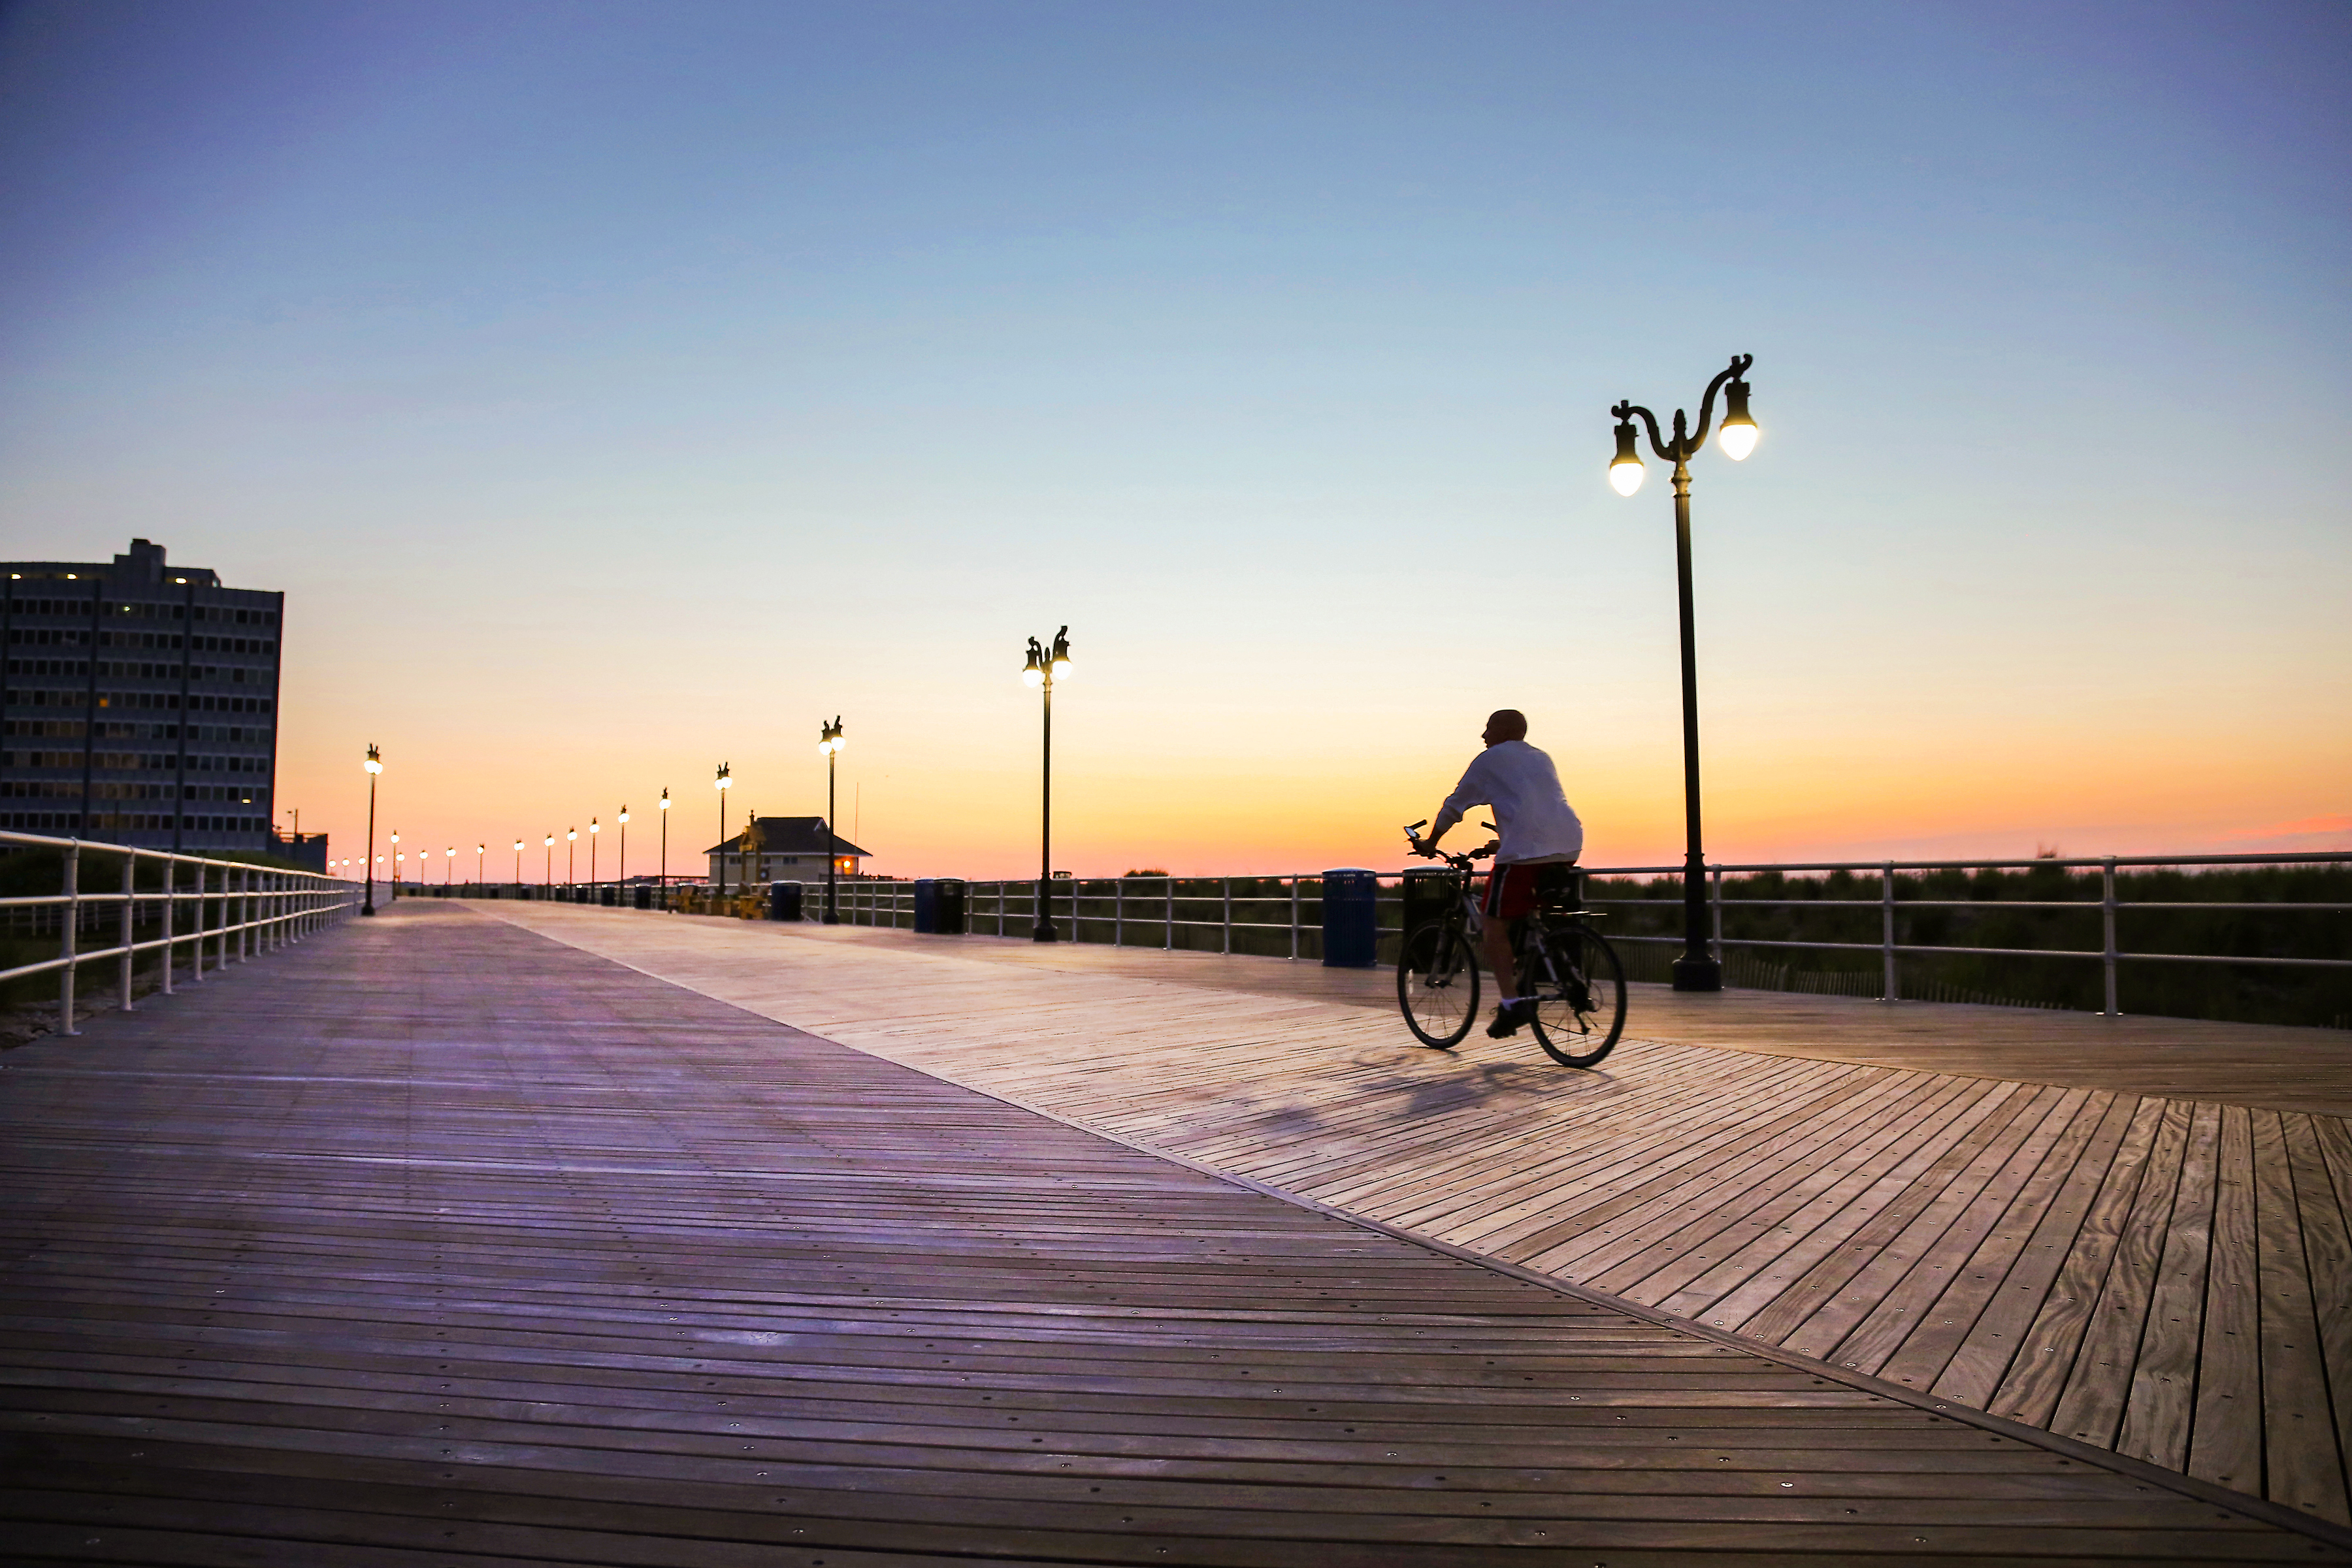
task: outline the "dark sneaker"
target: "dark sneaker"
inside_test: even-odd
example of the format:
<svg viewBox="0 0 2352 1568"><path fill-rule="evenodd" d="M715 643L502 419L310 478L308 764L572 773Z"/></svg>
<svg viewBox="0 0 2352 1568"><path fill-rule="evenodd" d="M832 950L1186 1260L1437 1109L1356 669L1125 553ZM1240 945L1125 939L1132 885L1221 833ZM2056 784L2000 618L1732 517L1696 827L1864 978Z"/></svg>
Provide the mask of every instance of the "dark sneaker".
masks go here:
<svg viewBox="0 0 2352 1568"><path fill-rule="evenodd" d="M1498 1038L1508 1037L1533 1021L1536 1014L1536 1003L1531 999L1523 998L1498 1007L1495 1018L1486 1030L1487 1037Z"/></svg>

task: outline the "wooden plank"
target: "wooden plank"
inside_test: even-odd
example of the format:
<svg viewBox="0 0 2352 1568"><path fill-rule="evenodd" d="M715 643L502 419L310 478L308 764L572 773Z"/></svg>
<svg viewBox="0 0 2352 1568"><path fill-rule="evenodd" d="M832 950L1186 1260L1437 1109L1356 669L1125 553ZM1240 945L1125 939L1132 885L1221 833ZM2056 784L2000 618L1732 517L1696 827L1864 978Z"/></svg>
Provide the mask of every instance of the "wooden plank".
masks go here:
<svg viewBox="0 0 2352 1568"><path fill-rule="evenodd" d="M2348 1521L2344 1464L2336 1447L2305 1240L2280 1112L2259 1110L2252 1112L2264 1430L2265 1496L2338 1523Z"/></svg>
<svg viewBox="0 0 2352 1568"><path fill-rule="evenodd" d="M2352 1461L2352 1235L2347 1235L2347 1215L2327 1168L2318 1123L2334 1120L2289 1113L2281 1116L2305 1242L2311 1292L2317 1319L2322 1366L2327 1378L2338 1461Z"/></svg>
<svg viewBox="0 0 2352 1568"><path fill-rule="evenodd" d="M2105 1448L2115 1445L2154 1292L2157 1271L2188 1145L2193 1102L2166 1100L2144 1173L2086 1324L2082 1343L2050 1426L2053 1431Z"/></svg>
<svg viewBox="0 0 2352 1568"><path fill-rule="evenodd" d="M2116 1447L2119 1452L2179 1470L2185 1468L2193 1418L2219 1154L2221 1106L2194 1105L2169 1221L2163 1238L2155 1287L2128 1390Z"/></svg>

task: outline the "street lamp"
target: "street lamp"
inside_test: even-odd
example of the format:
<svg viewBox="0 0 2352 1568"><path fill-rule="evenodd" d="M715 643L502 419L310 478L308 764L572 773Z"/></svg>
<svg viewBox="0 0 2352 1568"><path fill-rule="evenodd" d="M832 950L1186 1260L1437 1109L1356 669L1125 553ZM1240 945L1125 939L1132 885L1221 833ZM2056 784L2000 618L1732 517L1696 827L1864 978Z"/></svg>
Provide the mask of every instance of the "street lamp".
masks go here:
<svg viewBox="0 0 2352 1568"><path fill-rule="evenodd" d="M369 743L362 766L369 777L369 857L365 893L363 899L362 914L373 917L376 912L373 896L373 838L377 777L383 769L379 748L373 743Z"/></svg>
<svg viewBox="0 0 2352 1568"><path fill-rule="evenodd" d="M616 875L616 883L623 886L626 884L625 865L625 830L631 816L625 803L618 815L619 835L618 849L619 866Z"/></svg>
<svg viewBox="0 0 2352 1568"><path fill-rule="evenodd" d="M838 924L836 886L837 835L835 829L836 762L844 742L842 720L838 716L829 724L821 724L820 752L826 756L828 770L827 851L826 905L822 923Z"/></svg>
<svg viewBox="0 0 2352 1568"><path fill-rule="evenodd" d="M661 856L660 884L665 900L662 907L666 911L668 906L666 900L667 889L667 837L668 816L672 804L667 787L664 786L658 804L661 827Z"/></svg>
<svg viewBox="0 0 2352 1568"><path fill-rule="evenodd" d="M576 887L576 841L579 836L576 828L567 828L565 838L567 845L567 889Z"/></svg>
<svg viewBox="0 0 2352 1568"><path fill-rule="evenodd" d="M1066 678L1070 664L1066 625L1056 633L1049 651L1034 637L1028 640L1027 660L1021 677L1026 686L1042 689L1044 720L1043 737L1041 867L1034 941L1053 942L1059 938L1051 918L1051 703L1055 679Z"/></svg>
<svg viewBox="0 0 2352 1568"><path fill-rule="evenodd" d="M1696 433L1688 431L1685 412L1675 410L1672 442L1662 440L1656 417L1647 409L1624 401L1613 407L1617 452L1609 470L1612 487L1628 498L1639 489L1643 474L1633 417L1638 415L1659 459L1672 462L1677 552L1686 839L1684 881L1685 948L1673 965L1673 987L1679 991L1720 991L1722 984L1721 964L1710 943L1702 830L1687 461L1702 449L1712 422L1714 400L1719 389L1727 393L1726 418L1717 440L1727 458L1743 460L1754 448L1759 433L1747 407L1750 389L1744 379L1753 356L1735 355L1706 386Z"/></svg>
<svg viewBox="0 0 2352 1568"><path fill-rule="evenodd" d="M551 849L555 838L551 831L546 837L544 842L546 860L543 880L543 885L551 889Z"/></svg>
<svg viewBox="0 0 2352 1568"><path fill-rule="evenodd" d="M454 857L456 853L455 847L451 846L445 848L445 890L454 883Z"/></svg>
<svg viewBox="0 0 2352 1568"><path fill-rule="evenodd" d="M486 876L485 868L486 844L478 842L477 851L478 858L476 886L486 890Z"/></svg>
<svg viewBox="0 0 2352 1568"><path fill-rule="evenodd" d="M727 791L731 787L730 764L723 762L718 766L714 785L719 794L719 847L717 885L715 897L722 900L725 894L726 836L725 828Z"/></svg>
<svg viewBox="0 0 2352 1568"><path fill-rule="evenodd" d="M521 856L524 847L524 840L518 838L512 842L515 857L515 875L514 879L518 900L522 898Z"/></svg>
<svg viewBox="0 0 2352 1568"><path fill-rule="evenodd" d="M597 835L602 831L598 819L592 816L590 833L591 842L591 881L592 892L597 885L596 867L597 850Z"/></svg>
<svg viewBox="0 0 2352 1568"><path fill-rule="evenodd" d="M390 880L391 901L396 901L399 895L400 886L399 869L403 853L398 849L400 836L396 828L390 833L390 841L394 848L394 872ZM375 856L371 852L371 859L380 863L383 857Z"/></svg>

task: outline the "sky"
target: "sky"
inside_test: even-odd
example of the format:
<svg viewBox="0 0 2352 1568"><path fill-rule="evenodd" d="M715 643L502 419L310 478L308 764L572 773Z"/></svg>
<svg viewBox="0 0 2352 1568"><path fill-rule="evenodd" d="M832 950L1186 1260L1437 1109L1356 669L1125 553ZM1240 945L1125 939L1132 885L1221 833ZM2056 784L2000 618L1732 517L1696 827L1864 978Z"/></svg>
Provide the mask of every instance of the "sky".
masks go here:
<svg viewBox="0 0 2352 1568"><path fill-rule="evenodd" d="M2352 848L2352 496L2341 426L2352 398L2352 9L2337 4L1379 5L83 4L0 4L0 554L103 560L139 534L236 585L288 594L278 804L354 853L365 830L364 746L383 748L380 829L489 855L633 808L630 871L653 870L654 797L670 789L674 872L718 837L717 763L732 763L731 817L826 812L819 723L843 716L838 822L896 875L1035 874L1041 702L1017 680L1024 641L1068 624L1075 667L1055 697L1055 867L1271 873L1401 863L1400 824L1433 815L1496 706L1522 708L1588 826L1588 865L1664 865L1683 848L1675 531L1664 466L1629 500L1607 486L1613 403L1689 409L1733 353L1754 354L1755 455L1692 462L1695 600L1708 855L1736 862Z"/></svg>

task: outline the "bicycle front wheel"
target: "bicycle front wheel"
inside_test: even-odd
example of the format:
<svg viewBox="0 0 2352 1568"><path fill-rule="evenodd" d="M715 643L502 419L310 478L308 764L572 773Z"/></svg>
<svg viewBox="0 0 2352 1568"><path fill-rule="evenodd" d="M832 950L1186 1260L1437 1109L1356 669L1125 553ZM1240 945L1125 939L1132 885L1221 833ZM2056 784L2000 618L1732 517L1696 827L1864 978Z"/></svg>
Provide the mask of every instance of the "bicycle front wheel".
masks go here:
<svg viewBox="0 0 2352 1568"><path fill-rule="evenodd" d="M1577 1068L1596 1066L1613 1047L1622 1032L1626 1007L1626 990L1622 963L1604 938L1586 926L1554 927L1547 935L1553 952L1567 970L1558 984L1545 986L1537 999L1534 1032L1538 1044L1556 1062Z"/></svg>
<svg viewBox="0 0 2352 1568"><path fill-rule="evenodd" d="M1406 935L1396 973L1400 1005L1410 1029L1423 1045L1448 1050L1465 1037L1476 1016L1479 985L1477 966L1468 943L1454 925L1442 923L1421 926Z"/></svg>

